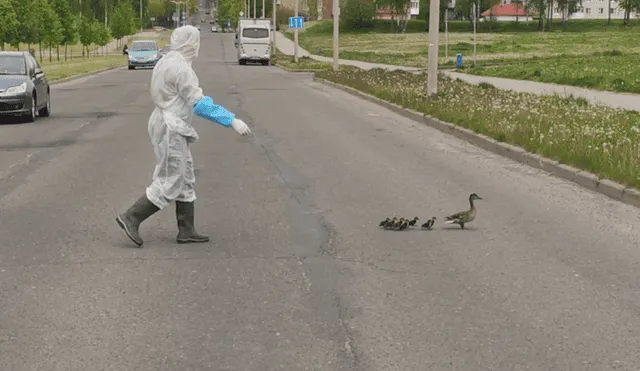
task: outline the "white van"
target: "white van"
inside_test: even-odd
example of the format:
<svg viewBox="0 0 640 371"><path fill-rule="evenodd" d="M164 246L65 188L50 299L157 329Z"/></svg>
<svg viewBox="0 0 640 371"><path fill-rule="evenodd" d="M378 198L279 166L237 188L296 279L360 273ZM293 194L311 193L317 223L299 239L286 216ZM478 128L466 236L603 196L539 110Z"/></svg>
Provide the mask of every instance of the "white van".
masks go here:
<svg viewBox="0 0 640 371"><path fill-rule="evenodd" d="M248 62L259 62L265 65L270 65L271 43L271 34L270 25L258 23L251 20L241 20L236 35L236 40L235 44L237 49L238 63L243 66Z"/></svg>

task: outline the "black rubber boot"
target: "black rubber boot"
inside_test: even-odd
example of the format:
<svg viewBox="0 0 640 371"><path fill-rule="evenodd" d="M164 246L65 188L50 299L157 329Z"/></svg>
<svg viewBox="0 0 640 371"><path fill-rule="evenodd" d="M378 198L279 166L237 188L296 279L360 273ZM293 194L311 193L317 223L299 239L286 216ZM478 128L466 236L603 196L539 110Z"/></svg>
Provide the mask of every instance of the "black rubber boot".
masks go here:
<svg viewBox="0 0 640 371"><path fill-rule="evenodd" d="M139 234L139 227L142 222L155 213L160 210L159 208L149 201L146 195L142 195L125 213L119 215L116 219L116 221L120 227L124 230L128 237L138 246L142 246L143 242Z"/></svg>
<svg viewBox="0 0 640 371"><path fill-rule="evenodd" d="M195 210L194 206L194 202L184 202L176 201L176 216L179 232L176 239L178 244L193 243L200 243L209 242L210 238L209 236L198 234L195 229L194 224L194 214Z"/></svg>

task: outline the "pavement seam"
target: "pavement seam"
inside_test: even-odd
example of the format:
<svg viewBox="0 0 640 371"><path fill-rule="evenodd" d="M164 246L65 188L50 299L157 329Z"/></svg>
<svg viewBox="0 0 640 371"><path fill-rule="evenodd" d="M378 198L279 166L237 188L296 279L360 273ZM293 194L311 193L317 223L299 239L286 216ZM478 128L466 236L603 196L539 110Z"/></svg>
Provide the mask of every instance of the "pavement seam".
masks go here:
<svg viewBox="0 0 640 371"><path fill-rule="evenodd" d="M545 171L556 177L565 179L592 191L599 193L626 204L640 208L640 190L625 186L609 179L600 178L595 174L572 167L527 151L520 147L497 141L484 135L476 133L471 130L438 119L434 117L395 104L360 91L354 88L320 78L314 75L313 81L341 90L352 95L382 106L409 119L421 123L458 138L490 152L537 169Z"/></svg>

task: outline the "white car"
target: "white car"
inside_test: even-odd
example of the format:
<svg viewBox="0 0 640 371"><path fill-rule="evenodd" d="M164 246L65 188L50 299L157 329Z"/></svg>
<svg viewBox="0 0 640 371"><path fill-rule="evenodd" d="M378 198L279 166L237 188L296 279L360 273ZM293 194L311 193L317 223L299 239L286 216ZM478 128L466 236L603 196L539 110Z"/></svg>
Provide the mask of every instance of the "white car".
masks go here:
<svg viewBox="0 0 640 371"><path fill-rule="evenodd" d="M199 30L201 30L201 26L199 25L200 24L196 25L196 28Z"/></svg>
<svg viewBox="0 0 640 371"><path fill-rule="evenodd" d="M212 25L211 32L218 32L218 27L214 25L213 27Z"/></svg>

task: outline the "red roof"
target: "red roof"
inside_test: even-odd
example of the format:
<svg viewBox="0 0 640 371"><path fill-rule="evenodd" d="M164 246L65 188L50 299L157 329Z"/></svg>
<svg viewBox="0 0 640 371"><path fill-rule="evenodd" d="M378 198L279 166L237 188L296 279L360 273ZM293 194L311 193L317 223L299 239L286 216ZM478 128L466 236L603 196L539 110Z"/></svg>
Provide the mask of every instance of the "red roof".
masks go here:
<svg viewBox="0 0 640 371"><path fill-rule="evenodd" d="M525 13L524 4L516 4L510 3L512 4L498 4L492 7L491 9L484 12L481 15L486 17L491 15L496 16L525 16L535 14L531 11Z"/></svg>

